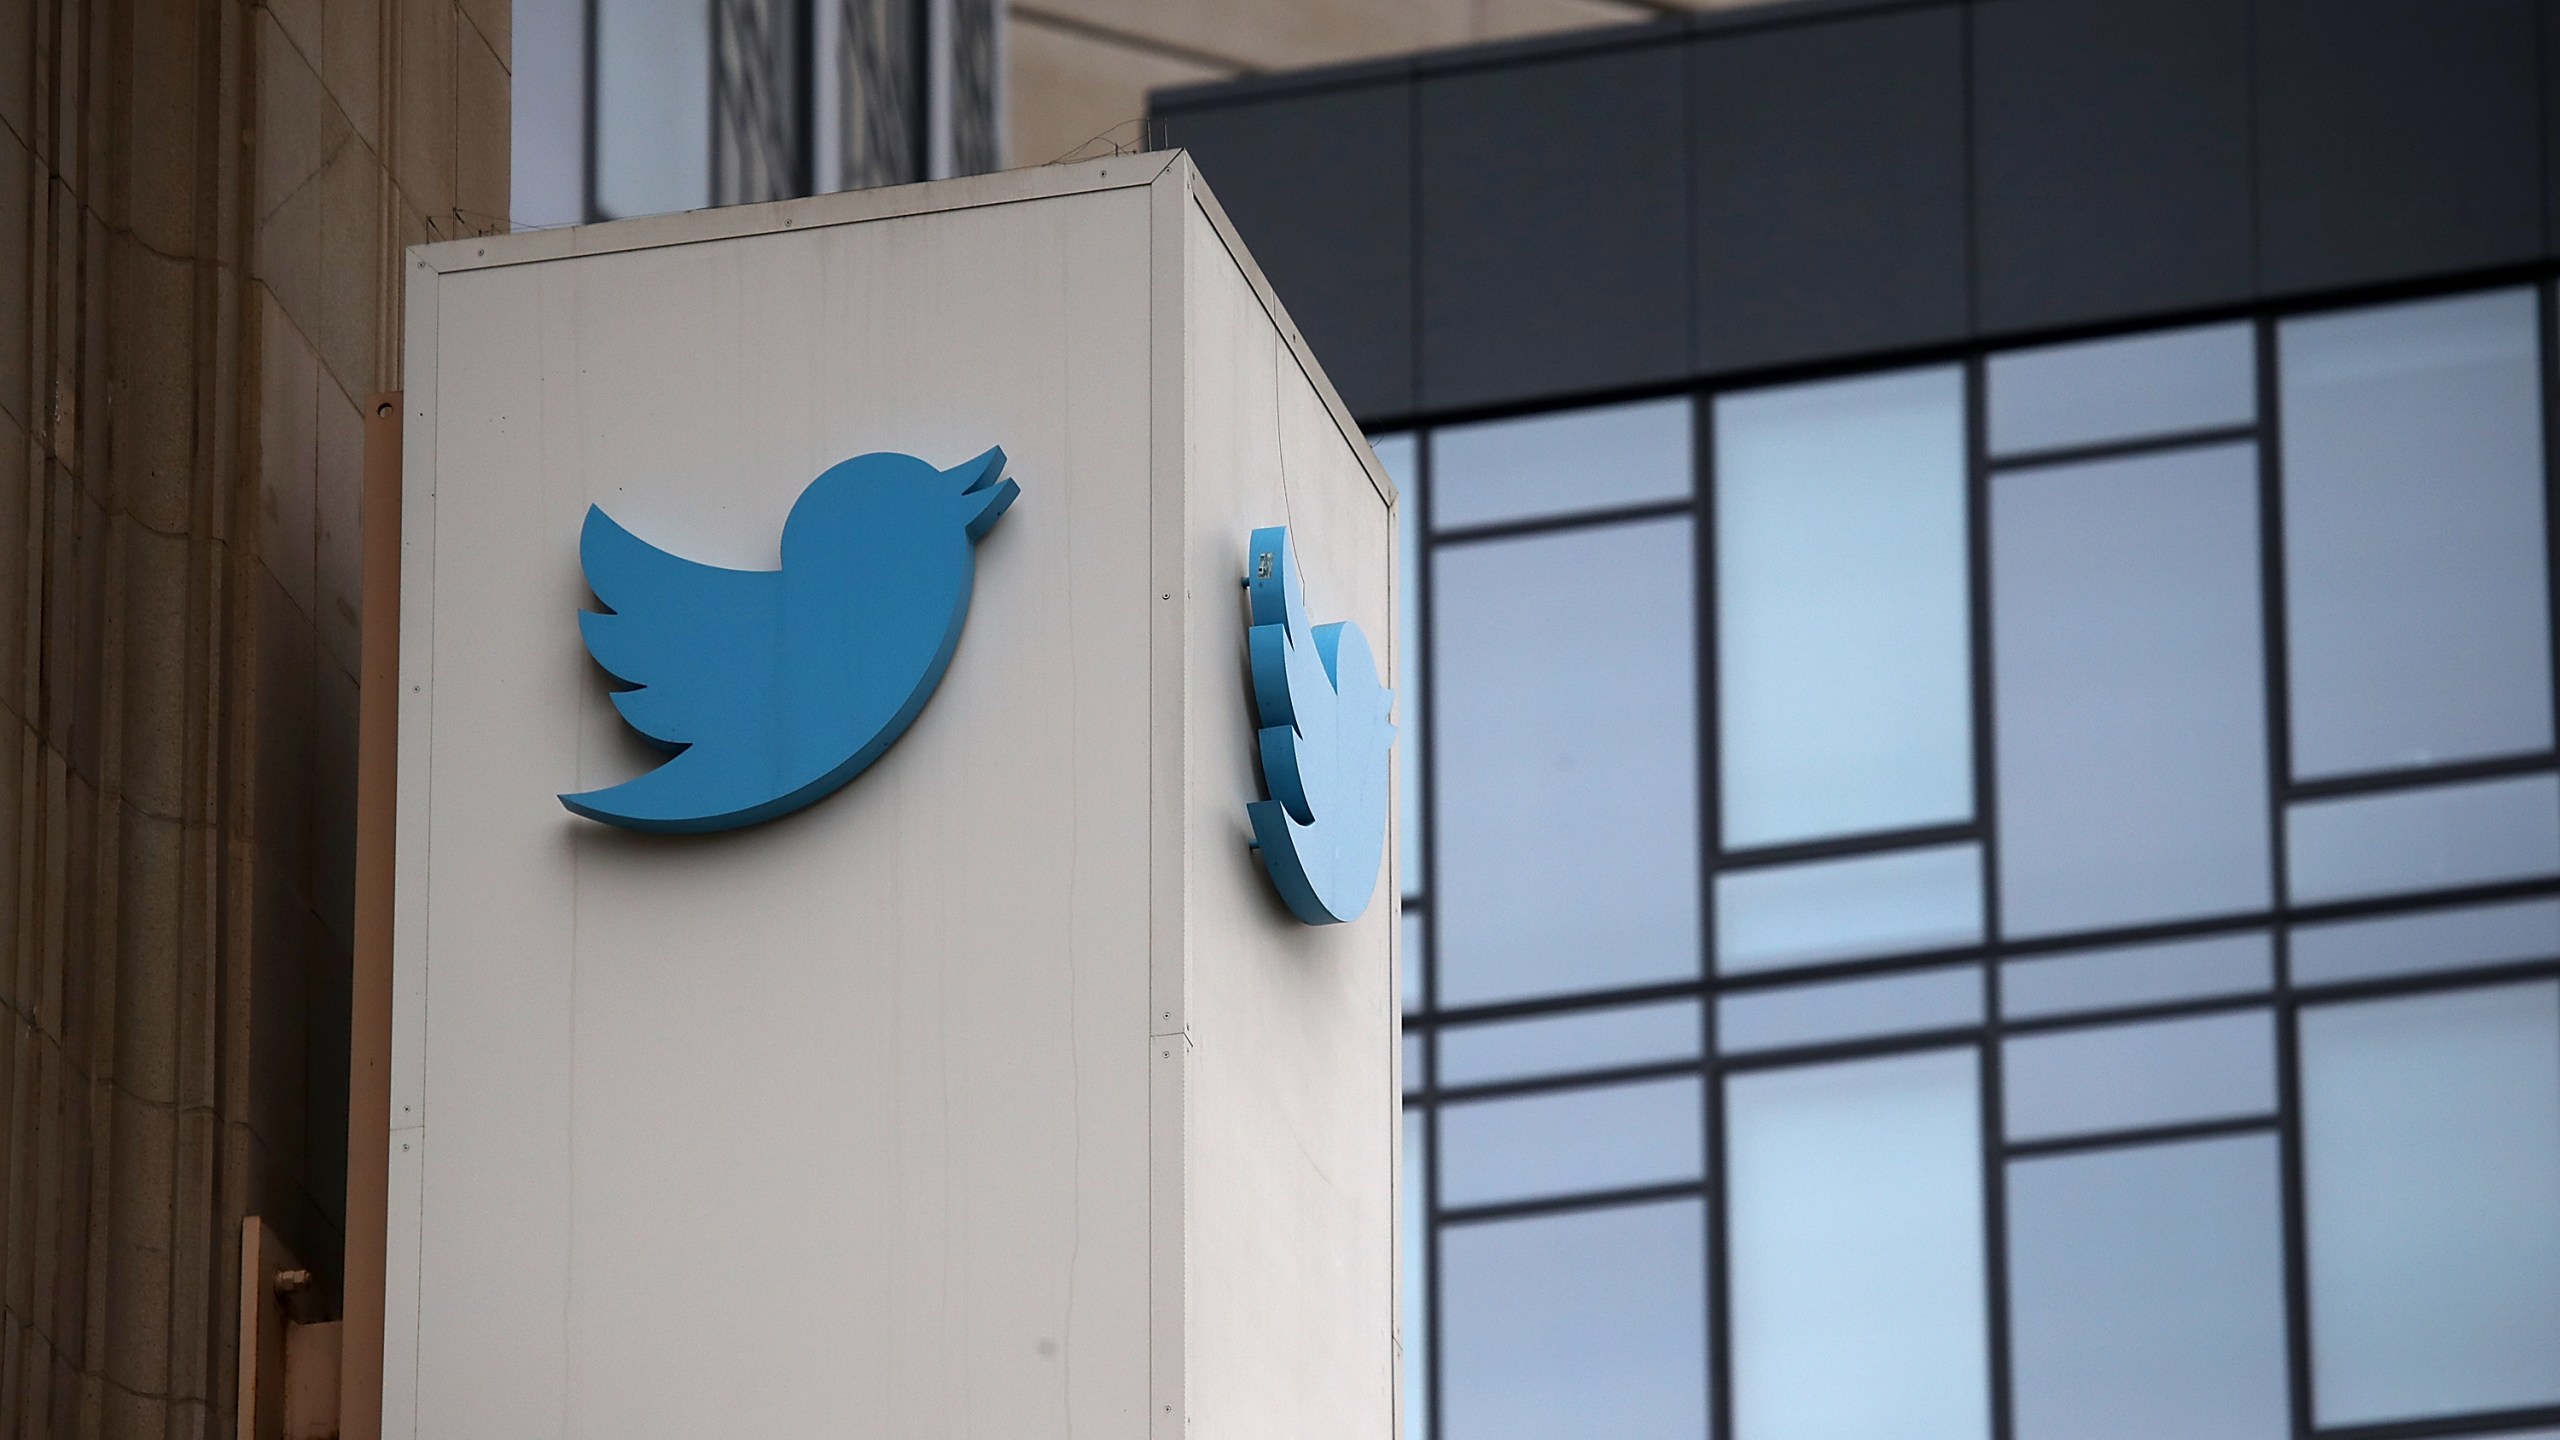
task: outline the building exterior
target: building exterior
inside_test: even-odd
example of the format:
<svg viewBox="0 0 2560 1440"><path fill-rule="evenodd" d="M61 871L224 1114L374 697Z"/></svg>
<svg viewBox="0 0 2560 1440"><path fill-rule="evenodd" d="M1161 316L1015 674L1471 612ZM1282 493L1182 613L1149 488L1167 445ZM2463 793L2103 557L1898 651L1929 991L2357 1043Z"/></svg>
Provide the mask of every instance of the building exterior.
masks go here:
<svg viewBox="0 0 2560 1440"><path fill-rule="evenodd" d="M1157 121L1193 153L1404 488L1408 1147L1407 1433L1461 1440L1578 1434L1751 1440L2550 1435L2560 1423L2560 778L2554 756L2550 442L2555 230L2549 15L2530 0L1832 1L1158 93Z"/></svg>
<svg viewBox="0 0 2560 1440"><path fill-rule="evenodd" d="M0 20L0 766L0 1371L0 1435L152 1437L230 1433L243 1215L261 1215L312 1268L334 1306L342 1244L356 688L356 515L362 404L399 383L399 251L408 243L502 228L508 188L509 15L506 0L375 0L157 7L105 2L13 5Z"/></svg>
<svg viewBox="0 0 2560 1440"><path fill-rule="evenodd" d="M1635 22L1712 6L1714 0L1318 0L1303 3L1161 0L535 0L519 8L514 219L519 226L544 226L889 184L1152 147L1144 122L1149 89L1505 37Z"/></svg>

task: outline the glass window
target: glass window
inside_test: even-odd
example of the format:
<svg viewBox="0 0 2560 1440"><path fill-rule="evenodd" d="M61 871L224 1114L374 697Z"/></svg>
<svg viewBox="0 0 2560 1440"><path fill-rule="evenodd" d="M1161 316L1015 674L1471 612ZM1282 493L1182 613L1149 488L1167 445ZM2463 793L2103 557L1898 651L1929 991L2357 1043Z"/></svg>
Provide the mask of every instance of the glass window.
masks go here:
<svg viewBox="0 0 2560 1440"><path fill-rule="evenodd" d="M1452 1005L1695 976L1699 958L1697 744L1690 522L1673 519L1447 546L1435 558L1433 617L1437 747L1435 936L1439 1003Z"/></svg>
<svg viewBox="0 0 2560 1440"><path fill-rule="evenodd" d="M2560 984L2541 982L2402 998L2307 1007L2300 1018L2303 1171L2315 1420L2333 1426L2560 1403L2560 1153Z"/></svg>
<svg viewBox="0 0 2560 1440"><path fill-rule="evenodd" d="M1980 1094L1976 1051L1966 1048L1828 1065L1742 1073L1727 1080L1732 1410L1736 1440L1982 1440L1989 1428Z"/></svg>
<svg viewBox="0 0 2560 1440"><path fill-rule="evenodd" d="M1420 539L1423 523L1413 436L1404 434L1372 438L1372 449L1397 491L1398 560L1397 631L1395 638L1399 851L1402 895L1420 895L1424 884L1423 849L1424 819L1421 792L1423 734L1421 673L1423 549Z"/></svg>
<svg viewBox="0 0 2560 1440"><path fill-rule="evenodd" d="M1947 367L1721 396L1715 402L1715 524L1723 845L1735 848L1967 820L1973 808L1964 400L1960 371Z"/></svg>
<svg viewBox="0 0 2560 1440"><path fill-rule="evenodd" d="M2273 945L2266 931L2108 948L2005 961L2000 968L2001 1009L2006 1018L2022 1019L2268 990L2273 984Z"/></svg>
<svg viewBox="0 0 2560 1440"><path fill-rule="evenodd" d="M1429 1341L1429 1255L1427 1245L1428 1193L1427 1189L1429 1116L1424 1111L1408 1108L1404 1113L1401 1248L1402 1252L1400 1353L1406 1434L1429 1436L1428 1403Z"/></svg>
<svg viewBox="0 0 2560 1440"><path fill-rule="evenodd" d="M2279 328L2285 559L2293 769L2310 778L2549 748L2553 739L2536 295L2521 289L2291 320Z"/></svg>
<svg viewBox="0 0 2560 1440"><path fill-rule="evenodd" d="M2254 446L2233 445L2002 474L1991 482L1991 535L2002 916L2004 933L2031 936L2265 907L2271 887Z"/></svg>
<svg viewBox="0 0 2560 1440"><path fill-rule="evenodd" d="M1706 1428L1704 1218L1698 1201L1681 1201L1450 1226L1442 1230L1444 1429L1450 1440L1549 1440L1570 1436L1605 1436L1612 1440L1698 1440Z"/></svg>
<svg viewBox="0 0 2560 1440"><path fill-rule="evenodd" d="M1401 995L1403 1007L1408 1011L1418 1011L1424 1008L1424 976L1428 963L1425 932L1427 921L1425 913L1416 907L1401 911Z"/></svg>
<svg viewBox="0 0 2560 1440"><path fill-rule="evenodd" d="M1981 847L1964 843L1728 871L1715 877L1717 970L1727 974L1779 969L1836 960L1960 947L1981 942L1983 909Z"/></svg>
<svg viewBox="0 0 2560 1440"><path fill-rule="evenodd" d="M1703 1174L1700 1082L1694 1076L1628 1084L1589 1086L1497 1099L1447 1104L1440 1108L1440 1205L1447 1208L1695 1180Z"/></svg>
<svg viewBox="0 0 2560 1440"><path fill-rule="evenodd" d="M2187 1122L2272 1115L2277 1104L2274 1029L2270 1011L2250 1010L2128 1025L2054 1031L2012 1038L2003 1043L2004 1126L2012 1142L2130 1130Z"/></svg>
<svg viewBox="0 0 2560 1440"><path fill-rule="evenodd" d="M1405 1029L1401 1036L1402 1087L1408 1093L1423 1090L1426 1075L1425 1052L1426 1031Z"/></svg>
<svg viewBox="0 0 2560 1440"><path fill-rule="evenodd" d="M2296 985L2313 985L2479 965L2560 957L2560 900L2540 899L2295 927L2291 935L2291 974Z"/></svg>
<svg viewBox="0 0 2560 1440"><path fill-rule="evenodd" d="M1653 502L1686 500L1692 491L1691 401L1685 397L1544 414L1437 429L1431 435L1434 486L1432 524L1436 532Z"/></svg>
<svg viewBox="0 0 2560 1440"><path fill-rule="evenodd" d="M2273 1136L2251 1135L2018 1160L2009 1164L2006 1203L2015 1434L2019 1440L2284 1440L2290 1436L2283 1256L2276 1145Z"/></svg>
<svg viewBox="0 0 2560 1440"><path fill-rule="evenodd" d="M594 188L597 204L611 218L691 210L711 204L709 175L712 125L710 111L710 0L595 0Z"/></svg>
<svg viewBox="0 0 2560 1440"><path fill-rule="evenodd" d="M2288 866L2291 899L2298 904L2531 878L2560 872L2560 779L2543 774L2297 803L2287 810Z"/></svg>
<svg viewBox="0 0 2560 1440"><path fill-rule="evenodd" d="M1980 965L1966 964L1859 979L1730 994L1717 1001L1717 1045L1723 1053L1737 1053L1974 1024L1982 1020L1984 980Z"/></svg>
<svg viewBox="0 0 2560 1440"><path fill-rule="evenodd" d="M1994 457L2252 424L2255 418L2254 336L2248 323L2234 323L2007 352L1990 358L1987 367L1988 446Z"/></svg>
<svg viewBox="0 0 2560 1440"><path fill-rule="evenodd" d="M1701 1045L1701 1015L1698 1001L1685 1001L1579 1010L1549 1016L1448 1027L1440 1035L1441 1082L1445 1085L1458 1086L1617 1066L1694 1059Z"/></svg>

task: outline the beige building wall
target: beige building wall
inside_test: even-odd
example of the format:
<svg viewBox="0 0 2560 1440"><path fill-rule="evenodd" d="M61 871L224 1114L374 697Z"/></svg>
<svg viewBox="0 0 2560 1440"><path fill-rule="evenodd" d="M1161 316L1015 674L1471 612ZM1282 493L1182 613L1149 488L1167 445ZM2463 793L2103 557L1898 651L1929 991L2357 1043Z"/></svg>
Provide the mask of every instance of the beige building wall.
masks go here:
<svg viewBox="0 0 2560 1440"><path fill-rule="evenodd" d="M341 1241L353 804L360 403L398 380L398 247L499 226L508 186L509 0L32 1L0 8L0 1009L0 1437L230 1435L240 1219L263 1214L334 1289Z"/></svg>
<svg viewBox="0 0 2560 1440"><path fill-rule="evenodd" d="M1011 0L1007 8L1007 166L1036 165L1067 157L1145 148L1146 93L1151 89L1476 42L1652 20L1690 10L1723 8L1755 0Z"/></svg>

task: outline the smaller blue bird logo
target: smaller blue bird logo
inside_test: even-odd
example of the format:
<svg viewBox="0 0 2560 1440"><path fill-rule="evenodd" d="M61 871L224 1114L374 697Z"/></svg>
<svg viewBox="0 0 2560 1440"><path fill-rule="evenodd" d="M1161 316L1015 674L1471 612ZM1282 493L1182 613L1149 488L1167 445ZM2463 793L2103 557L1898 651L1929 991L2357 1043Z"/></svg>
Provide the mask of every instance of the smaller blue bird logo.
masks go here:
<svg viewBox="0 0 2560 1440"><path fill-rule="evenodd" d="M1349 921L1364 911L1376 884L1386 838L1389 798L1388 767L1393 737L1390 689L1383 684L1370 647L1357 623L1345 621L1311 627L1286 526L1255 529L1248 548L1249 655L1263 777L1269 798L1249 804L1248 814L1265 867L1292 914L1311 926Z"/></svg>
<svg viewBox="0 0 2560 1440"><path fill-rule="evenodd" d="M674 758L621 785L558 797L575 814L634 830L687 834L734 829L790 813L832 793L877 759L906 731L933 693L956 652L974 585L974 547L1018 496L999 447L947 472L904 454L869 453L832 466L805 488L784 523L779 571L743 571L695 563L638 539L598 507L589 507L579 550L588 584L609 610L579 614L585 646L602 669L636 687L610 696L627 723Z"/></svg>

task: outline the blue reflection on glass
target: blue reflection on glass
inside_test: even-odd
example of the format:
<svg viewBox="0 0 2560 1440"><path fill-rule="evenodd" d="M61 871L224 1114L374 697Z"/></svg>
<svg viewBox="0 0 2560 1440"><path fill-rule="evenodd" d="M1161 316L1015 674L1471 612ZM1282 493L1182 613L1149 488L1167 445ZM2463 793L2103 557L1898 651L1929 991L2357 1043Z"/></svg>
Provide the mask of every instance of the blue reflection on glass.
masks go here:
<svg viewBox="0 0 2560 1440"><path fill-rule="evenodd" d="M1418 1436L1429 1435L1428 1390L1430 1339L1428 1327L1429 1263L1427 1241L1429 1142L1429 1117L1425 1111L1407 1108L1403 1117L1403 1164L1400 1244L1402 1253L1400 1345L1406 1434Z"/></svg>
<svg viewBox="0 0 2560 1440"><path fill-rule="evenodd" d="M1680 1201L1454 1226L1442 1229L1444 1435L1453 1440L1545 1440L1586 1436L1622 1440L1698 1440L1706 1427L1704 1218L1699 1201Z"/></svg>
<svg viewBox="0 0 2560 1440"><path fill-rule="evenodd" d="M1991 357L1987 366L1988 446L1998 456L2248 424L2255 419L2254 335L2249 323L2239 322L2008 352Z"/></svg>
<svg viewBox="0 0 2560 1440"><path fill-rule="evenodd" d="M1862 978L1728 994L1717 1001L1717 1045L1720 1053L1735 1054L1875 1036L1979 1024L1984 1010L1984 975L1977 963Z"/></svg>
<svg viewBox="0 0 2560 1440"><path fill-rule="evenodd" d="M1983 923L1981 847L1967 843L1726 871L1716 877L1716 968L1720 973L1737 974L1869 956L1928 951L1980 943Z"/></svg>
<svg viewBox="0 0 2560 1440"><path fill-rule="evenodd" d="M2537 302L2533 289L2519 289L2287 320L2279 327L2286 608L2293 768L2308 778L2549 748L2553 740Z"/></svg>
<svg viewBox="0 0 2560 1440"><path fill-rule="evenodd" d="M2004 961L2000 968L2001 1011L2005 1019L2022 1019L2206 997L2266 991L2274 984L2273 938L2264 930L2243 933L2103 948Z"/></svg>
<svg viewBox="0 0 2560 1440"><path fill-rule="evenodd" d="M1691 401L1677 398L1557 412L1437 429L1431 435L1434 488L1432 525L1435 532L1626 505L1683 500L1691 493Z"/></svg>
<svg viewBox="0 0 2560 1440"><path fill-rule="evenodd" d="M609 216L626 217L689 210L710 204L710 7L701 0L596 0L594 12L594 185L597 203Z"/></svg>
<svg viewBox="0 0 2560 1440"><path fill-rule="evenodd" d="M1635 1083L1584 1087L1504 1098L1444 1104L1440 1110L1440 1202L1444 1208L1696 1180L1703 1169L1700 1082L1692 1076Z"/></svg>
<svg viewBox="0 0 2560 1440"><path fill-rule="evenodd" d="M1964 820L1973 814L1963 386L1959 370L1942 368L1719 396L1715 402L1715 527L1723 845L1734 848Z"/></svg>
<svg viewBox="0 0 2560 1440"><path fill-rule="evenodd" d="M2560 958L2560 899L2531 899L2503 903L2299 926L2291 932L2289 963L2295 985L2317 985L2478 965Z"/></svg>
<svg viewBox="0 0 2560 1440"><path fill-rule="evenodd" d="M2538 983L2305 1008L2299 1022L2303 1160L2315 1420L2326 1427L2560 1403L2560 1143L2560 984Z"/></svg>
<svg viewBox="0 0 2560 1440"><path fill-rule="evenodd" d="M1447 1005L1683 978L1698 971L1698 806L1690 522L1678 518L1442 546L1434 569L1435 781L1437 1001Z"/></svg>
<svg viewBox="0 0 2560 1440"><path fill-rule="evenodd" d="M2007 1221L2015 1432L2019 1440L2283 1440L2290 1435L2282 1236L2275 1138L2250 1135L2015 1161L2008 1166Z"/></svg>
<svg viewBox="0 0 2560 1440"><path fill-rule="evenodd" d="M2233 445L1998 474L1991 484L1991 536L2002 929L2016 937L2264 908L2271 885L2255 446Z"/></svg>
<svg viewBox="0 0 2560 1440"><path fill-rule="evenodd" d="M2290 897L2297 904L2515 880L2560 873L2560 777L2540 774L2296 803L2286 811Z"/></svg>
<svg viewBox="0 0 2560 1440"><path fill-rule="evenodd" d="M2125 1025L2066 1029L2009 1038L2003 1045L2004 1122L2008 1140L2019 1141L2126 1130L2186 1122L2272 1115L2276 1106L2275 1034L2271 1012L2255 1009Z"/></svg>
<svg viewBox="0 0 2560 1440"><path fill-rule="evenodd" d="M1701 1045L1701 1016L1698 1001L1683 1001L1575 1010L1553 1015L1447 1027L1439 1035L1440 1083L1454 1087L1550 1074L1696 1058Z"/></svg>
<svg viewBox="0 0 2560 1440"><path fill-rule="evenodd" d="M1733 1075L1726 1081L1733 1415L1737 1440L1985 1440L1989 1425L1985 1233L1978 1054L1970 1048Z"/></svg>

